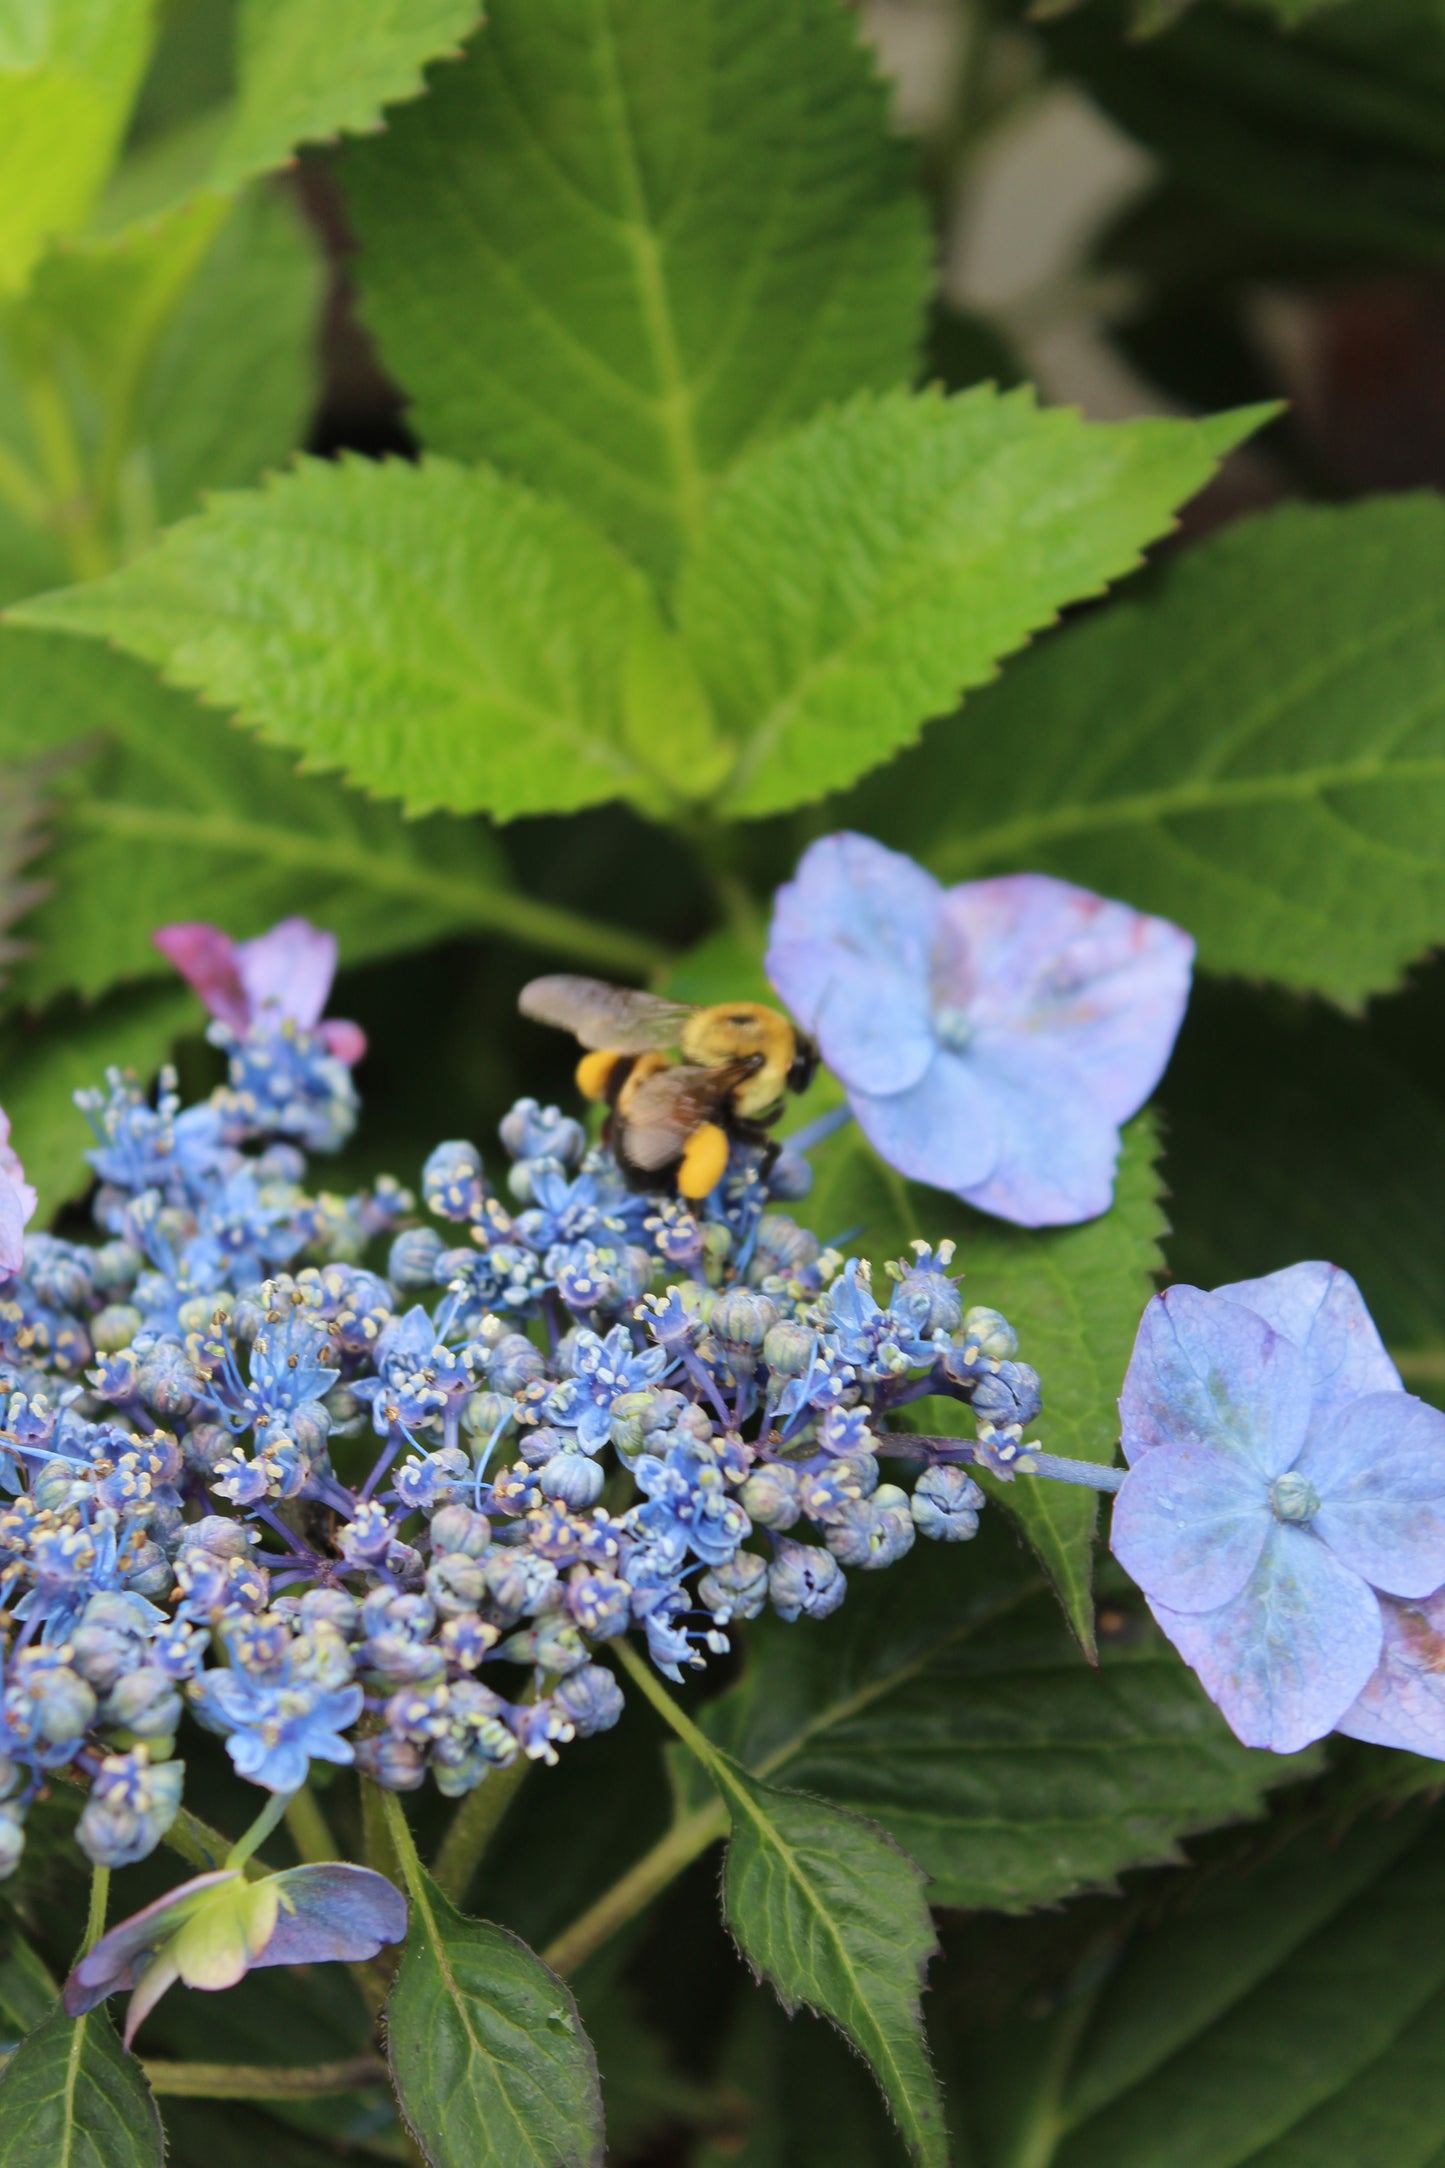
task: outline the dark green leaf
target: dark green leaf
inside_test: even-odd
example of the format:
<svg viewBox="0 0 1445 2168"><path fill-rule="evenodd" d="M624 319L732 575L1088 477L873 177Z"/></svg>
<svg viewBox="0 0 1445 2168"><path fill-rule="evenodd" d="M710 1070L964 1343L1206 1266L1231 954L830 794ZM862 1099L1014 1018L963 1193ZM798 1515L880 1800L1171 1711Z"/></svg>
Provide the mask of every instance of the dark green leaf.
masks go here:
<svg viewBox="0 0 1445 2168"><path fill-rule="evenodd" d="M826 1797L878 1821L928 1873L936 1905L1027 1910L1112 1881L1126 1868L1178 1858L1177 1841L1190 1832L1257 1815L1269 1788L1313 1772L1312 1757L1275 1758L1242 1749L1135 1601L1110 1600L1102 1612L1101 1669L1088 1667L1058 1619L1056 1608L1001 1527L986 1527L969 1547L924 1544L888 1572L853 1576L843 1610L822 1624L760 1623L749 1629L749 1665L740 1681L707 1708L704 1727L723 1749L760 1775Z"/></svg>
<svg viewBox="0 0 1445 2168"><path fill-rule="evenodd" d="M31 877L33 860L43 847L40 824L49 812L45 794L55 775L53 763L43 760L0 764L0 967L7 967L25 953L27 943L14 939L15 922L30 911L45 889ZM0 984L9 976L8 969L0 968Z"/></svg>
<svg viewBox="0 0 1445 2168"><path fill-rule="evenodd" d="M601 2161L603 2134L596 2062L569 1989L515 1936L497 1926L464 1918L424 1876L420 1893L413 1888L412 1923L399 1973L387 2009L388 2052L403 2114L434 2168L564 2168Z"/></svg>
<svg viewBox="0 0 1445 2168"><path fill-rule="evenodd" d="M1356 2168L1433 2168L1445 2143L1445 1951L1437 1929L1445 1885L1440 1817L1412 1811L1387 1824L1360 1826L1338 1847L1308 1832L1250 1875L1220 1872L1200 1881L1193 1903L1157 1928L1140 1930L1113 1955L1096 1951L1047 2016L1017 2014L1005 2026L973 2026L962 2046L966 2079L959 2091L982 2168Z"/></svg>
<svg viewBox="0 0 1445 2168"><path fill-rule="evenodd" d="M858 398L755 454L719 489L680 582L677 616L720 725L741 747L720 802L732 815L761 815L804 803L846 784L916 738L922 723L995 674L996 666L1069 601L1093 594L1137 565L1142 548L1170 527L1175 509L1210 477L1220 456L1259 424L1257 411L1196 422L1149 420L1119 425L1086 425L1072 409L1039 410L1026 390L1003 395L985 386L948 400L935 393Z"/></svg>
<svg viewBox="0 0 1445 2168"><path fill-rule="evenodd" d="M166 985L114 996L89 1009L70 1002L55 1005L41 1017L11 1018L0 1032L0 1096L11 1123L12 1142L40 1196L35 1223L44 1225L62 1204L84 1192L94 1178L82 1155L94 1144L87 1123L71 1101L73 1090L100 1084L108 1064L132 1068L144 1082L153 1077L177 1037L200 1023L195 997L186 989Z"/></svg>
<svg viewBox="0 0 1445 2168"><path fill-rule="evenodd" d="M659 800L654 759L679 785L700 778L709 723L696 709L697 739L686 738L686 664L640 576L573 512L484 469L355 460L305 462L255 492L219 495L202 515L173 527L155 550L99 583L17 606L16 620L110 637L280 742L415 812L488 809L501 816L573 808L618 796ZM659 729L658 703L674 727Z"/></svg>
<svg viewBox="0 0 1445 2168"><path fill-rule="evenodd" d="M926 1877L877 1825L802 1794L778 1789L733 1769L719 1781L728 1801L732 1832L724 1870L724 1907L729 1926L754 1971L768 1979L789 2012L803 2005L829 2018L858 2049L873 2070L914 2159L930 2168L948 2160L941 2101L922 2033L920 1994L926 1965L936 1946L924 1893Z"/></svg>
<svg viewBox="0 0 1445 2168"><path fill-rule="evenodd" d="M1385 498L1337 510L1289 508L1240 525L1177 560L1146 599L1123 603L1051 639L898 767L868 799L866 825L917 852L946 880L1003 867L1041 867L1173 918L1197 937L1202 961L1216 969L1275 979L1349 1003L1393 983L1404 964L1445 935L1445 513L1438 497Z"/></svg>
<svg viewBox="0 0 1445 2168"><path fill-rule="evenodd" d="M740 1998L720 2067L720 2095L732 2101L731 2113L711 2142L698 2145L692 2168L841 2168L897 2168L898 2142L860 2061L830 2027L801 2014L790 2020L771 1997L750 1993Z"/></svg>
<svg viewBox="0 0 1445 2168"><path fill-rule="evenodd" d="M885 1260L902 1256L913 1239L955 1239L966 1301L999 1308L1019 1334L1020 1355L1040 1372L1044 1410L1033 1430L1048 1451L1107 1464L1114 1459L1118 1434L1117 1401L1137 1327L1161 1261L1158 1246L1165 1224L1159 1205L1155 1132L1146 1114L1127 1129L1112 1209L1099 1219L1071 1228L1029 1232L973 1212L956 1199L905 1181L885 1165L851 1126L812 1156L819 1171L813 1192L798 1211L827 1240L861 1228L855 1240L880 1270ZM986 1477L989 1488L1021 1523L1058 1593L1070 1623L1085 1649L1092 1649L1091 1587L1096 1495L1086 1489L1021 1476L1006 1486ZM957 1402L928 1399L910 1411L919 1430L972 1436L971 1418Z"/></svg>
<svg viewBox="0 0 1445 2168"><path fill-rule="evenodd" d="M59 2004L21 2044L0 2073L0 2168L162 2168L164 2141L160 2118L138 2062L123 2050L102 2009L72 2021Z"/></svg>
<svg viewBox="0 0 1445 2168"><path fill-rule="evenodd" d="M18 1927L10 1927L0 1939L0 2024L15 2038L21 2037L40 2024L57 2002L60 1990L44 1961Z"/></svg>
<svg viewBox="0 0 1445 2168"><path fill-rule="evenodd" d="M485 457L574 502L652 569L666 571L698 533L711 487L744 450L837 397L911 377L929 274L929 242L905 147L888 139L884 93L839 0L497 0L462 67L437 71L428 99L346 157L347 200L363 247L357 265L364 313L413 401L414 424L430 447L464 458Z"/></svg>
<svg viewBox="0 0 1445 2168"><path fill-rule="evenodd" d="M52 735L98 746L95 757L63 775L58 841L43 865L52 892L27 927L36 949L23 968L16 991L33 1002L70 987L94 995L121 980L166 971L150 939L157 925L193 917L210 918L239 938L254 936L283 915L299 911L336 931L346 962L418 945L454 929L496 925L508 887L496 848L482 828L442 818L416 824L327 780L300 776L294 763L158 683L149 671L100 647L8 630L0 633L0 757L22 744L38 713Z"/></svg>

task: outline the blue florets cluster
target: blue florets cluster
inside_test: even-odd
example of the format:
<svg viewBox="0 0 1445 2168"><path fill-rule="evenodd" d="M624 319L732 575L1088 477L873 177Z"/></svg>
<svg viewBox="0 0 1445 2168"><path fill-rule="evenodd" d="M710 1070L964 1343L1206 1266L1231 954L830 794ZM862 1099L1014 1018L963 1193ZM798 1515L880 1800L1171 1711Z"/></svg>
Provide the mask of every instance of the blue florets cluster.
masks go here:
<svg viewBox="0 0 1445 2168"><path fill-rule="evenodd" d="M1037 1381L997 1312L964 1308L943 1248L915 1247L880 1304L868 1271L773 1209L753 1157L741 1154L705 1208L631 1191L574 1120L524 1099L501 1125L512 1164L499 1193L470 1143L440 1145L422 1172L427 1220L395 1182L347 1198L308 1192L301 1149L339 1142L355 1117L350 1073L317 1034L268 1014L224 1038L229 1078L205 1103L182 1110L168 1074L154 1104L117 1072L80 1101L95 1130L97 1245L31 1235L21 1272L0 1290L0 1551L5 1647L0 1706L0 1873L20 1858L25 1808L49 1773L70 1764L90 1785L78 1837L93 1860L118 1866L149 1852L176 1816L184 1770L174 1751L184 1712L223 1737L238 1773L275 1793L299 1787L313 1758L357 1764L385 1786L461 1795L521 1755L554 1761L558 1744L614 1724L622 1696L597 1647L635 1628L669 1677L728 1647L727 1628L770 1605L783 1619L826 1616L844 1600L847 1568L885 1568L923 1536L953 1542L972 1536L983 1499L967 1461L1009 1472L1039 1404ZM889 1434L894 1413L930 1393L973 1403L976 1445ZM883 1478L887 1458L920 1470L911 1490ZM795 1195L807 1171L793 1154L784 1181Z"/></svg>

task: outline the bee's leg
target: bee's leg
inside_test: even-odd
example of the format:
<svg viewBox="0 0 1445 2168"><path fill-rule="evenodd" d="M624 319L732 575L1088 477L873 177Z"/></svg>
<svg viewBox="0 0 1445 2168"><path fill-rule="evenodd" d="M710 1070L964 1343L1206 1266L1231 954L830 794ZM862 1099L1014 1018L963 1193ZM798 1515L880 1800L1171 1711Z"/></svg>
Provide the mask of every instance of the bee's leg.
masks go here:
<svg viewBox="0 0 1445 2168"><path fill-rule="evenodd" d="M585 1053L576 1066L575 1077L577 1088L583 1097L592 1101L603 1101L612 1096L633 1064L631 1057L620 1055L613 1049ZM626 1064L621 1076L616 1074L621 1064Z"/></svg>
<svg viewBox="0 0 1445 2168"><path fill-rule="evenodd" d="M729 1154L729 1138L718 1124L704 1122L689 1137L677 1171L677 1186L681 1196L699 1202L711 1193L725 1173Z"/></svg>

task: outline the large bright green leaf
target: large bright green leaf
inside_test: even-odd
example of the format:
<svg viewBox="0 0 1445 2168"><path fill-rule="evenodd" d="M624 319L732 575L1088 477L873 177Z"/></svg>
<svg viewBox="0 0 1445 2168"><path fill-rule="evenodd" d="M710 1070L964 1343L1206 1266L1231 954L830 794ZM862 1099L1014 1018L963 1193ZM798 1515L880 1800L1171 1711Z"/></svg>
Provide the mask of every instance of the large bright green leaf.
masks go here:
<svg viewBox="0 0 1445 2168"><path fill-rule="evenodd" d="M100 1084L109 1064L131 1069L147 1083L169 1055L175 1038L202 1022L195 998L186 988L162 986L118 995L87 1009L68 1001L37 1017L9 1019L0 1031L0 1101L10 1119L12 1141L39 1196L36 1224L44 1225L64 1203L85 1192L94 1178L83 1156L94 1142L86 1121L71 1101L74 1090Z"/></svg>
<svg viewBox="0 0 1445 2168"><path fill-rule="evenodd" d="M1237 526L1177 560L1145 599L1124 602L1046 643L880 783L856 817L921 856L946 880L1007 867L1042 867L1173 918L1197 937L1202 961L1218 970L1272 978L1349 1003L1393 983L1404 965L1445 933L1445 504L1424 496L1381 499L1337 510L1289 508Z"/></svg>
<svg viewBox="0 0 1445 2168"><path fill-rule="evenodd" d="M479 18L478 0L369 0L360 8L351 0L242 0L236 24L236 93L210 167L210 184L225 188L287 160L295 147L378 128L384 107L416 96L423 88L421 69L429 60L454 51Z"/></svg>
<svg viewBox="0 0 1445 2168"><path fill-rule="evenodd" d="M760 815L803 803L845 785L917 737L921 724L994 675L998 663L1071 601L1093 594L1138 564L1141 549L1171 526L1174 510L1212 475L1219 457L1258 423L1257 411L1197 422L1154 419L1120 425L1087 425L1073 410L1039 410L1027 390L1001 395L983 387L962 395L860 397L752 456L719 491L679 585L678 618L720 723L741 747L720 802L733 815Z"/></svg>
<svg viewBox="0 0 1445 2168"><path fill-rule="evenodd" d="M954 1238L966 1301L1000 1309L1019 1333L1020 1354L1040 1372L1044 1410L1032 1430L1048 1451L1107 1464L1114 1459L1118 1434L1117 1399L1142 1311L1151 1294L1165 1222L1159 1207L1155 1132L1146 1114L1128 1128L1111 1211L1096 1220L1060 1230L1029 1231L977 1214L952 1197L907 1182L886 1166L851 1126L812 1155L819 1171L813 1192L796 1212L827 1239L853 1230L852 1243L881 1265L905 1252L911 1240ZM983 1478L1027 1533L1085 1650L1092 1649L1091 1593L1096 1494L1083 1488L1021 1476L1008 1486ZM909 1411L920 1430L972 1436L972 1421L960 1403L928 1399Z"/></svg>
<svg viewBox="0 0 1445 2168"><path fill-rule="evenodd" d="M386 2013L388 2053L403 2113L433 2168L581 2168L602 2160L603 2126L596 2062L570 1991L514 1934L459 1914L425 1875L412 1889L412 1926Z"/></svg>
<svg viewBox="0 0 1445 2168"><path fill-rule="evenodd" d="M1440 1817L1415 1811L1357 1829L1340 1845L1306 1833L1249 1874L1234 1869L1201 1878L1190 1902L1155 1927L1104 1937L1046 2011L1011 2011L1006 2022L970 2026L960 2045L964 2077L957 2091L977 2168L1269 2168L1432 2168L1445 2148L1445 1946L1437 1929L1445 1886Z"/></svg>
<svg viewBox="0 0 1445 2168"><path fill-rule="evenodd" d="M154 0L32 0L0 12L0 296L20 292L48 239L78 229L111 168L150 47L153 31Z"/></svg>
<svg viewBox="0 0 1445 2168"><path fill-rule="evenodd" d="M16 608L17 620L110 637L259 728L263 736L415 811L487 809L501 816L570 809L620 795L656 802L658 769L683 785L682 752L703 771L710 727L675 641L663 628L644 578L576 514L487 469L350 459L335 463L307 459L257 492L219 495L203 514L170 530L156 549L103 581ZM655 730L651 744L636 723L671 691L664 710L674 731Z"/></svg>
<svg viewBox="0 0 1445 2168"><path fill-rule="evenodd" d="M888 136L884 94L840 0L497 0L462 66L436 72L429 97L345 160L348 203L362 246L357 266L364 312L411 400L414 423L429 446L463 458L485 457L575 502L654 570L667 571L698 532L714 482L747 447L840 396L909 379L921 333L930 254L922 202L910 188L910 154Z"/></svg>
<svg viewBox="0 0 1445 2168"><path fill-rule="evenodd" d="M494 845L481 827L444 818L414 824L327 779L300 777L290 761L158 683L147 669L98 647L6 629L0 636L0 759L22 743L35 715L43 715L47 733L98 747L92 758L61 774L57 842L42 864L52 890L26 925L34 950L22 967L16 992L34 1002L70 987L93 995L124 979L167 971L150 940L157 925L203 915L244 939L298 910L336 931L346 962L423 944L448 931L496 925L508 906L507 881Z"/></svg>
<svg viewBox="0 0 1445 2168"><path fill-rule="evenodd" d="M723 1901L729 1927L754 1971L768 1979L789 2012L804 2005L830 2018L863 2055L879 2082L910 2152L924 2168L938 2168L948 2157L941 2102L922 2032L920 1994L925 1968L936 1947L924 1891L925 1876L877 1825L798 1792L779 1789L730 1767L717 1779L727 1798L732 1832L724 1864Z"/></svg>
<svg viewBox="0 0 1445 2168"><path fill-rule="evenodd" d="M162 2168L164 2142L160 2118L138 2062L123 2050L102 2009L72 2021L59 2005L21 2044L0 2073L0 2168Z"/></svg>
<svg viewBox="0 0 1445 2168"><path fill-rule="evenodd" d="M0 984L9 976L9 968L25 951L25 944L15 938L15 923L30 910L44 889L33 880L33 861L42 846L40 823L47 810L44 793L54 774L49 762L0 762Z"/></svg>
<svg viewBox="0 0 1445 2168"><path fill-rule="evenodd" d="M1132 1596L1105 1606L1100 1670L1090 1669L1058 1619L1056 1607L1002 1527L986 1526L970 1547L918 1545L903 1565L853 1577L843 1609L827 1622L753 1625L744 1676L705 1711L705 1729L727 1753L764 1778L831 1800L878 1821L928 1873L935 1905L1017 1911L1053 1904L1083 1888L1109 1886L1124 1869L1175 1859L1183 1835L1258 1814L1269 1788L1313 1771L1312 1757L1270 1757L1241 1748Z"/></svg>

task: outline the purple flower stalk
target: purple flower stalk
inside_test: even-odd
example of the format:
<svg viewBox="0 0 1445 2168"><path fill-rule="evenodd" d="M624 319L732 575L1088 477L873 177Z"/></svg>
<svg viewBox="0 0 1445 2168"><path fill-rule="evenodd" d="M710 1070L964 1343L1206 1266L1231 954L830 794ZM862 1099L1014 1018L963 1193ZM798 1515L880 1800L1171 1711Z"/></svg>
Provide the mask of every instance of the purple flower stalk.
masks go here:
<svg viewBox="0 0 1445 2168"><path fill-rule="evenodd" d="M1042 874L1020 874L943 888L923 867L859 834L841 833L817 841L777 897L766 964L769 977L844 1086L860 1126L885 1160L909 1177L955 1193L977 1209L1029 1226L1073 1223L1096 1216L1110 1205L1120 1126L1149 1098L1169 1058L1188 998L1194 946L1188 935L1169 923Z"/></svg>

